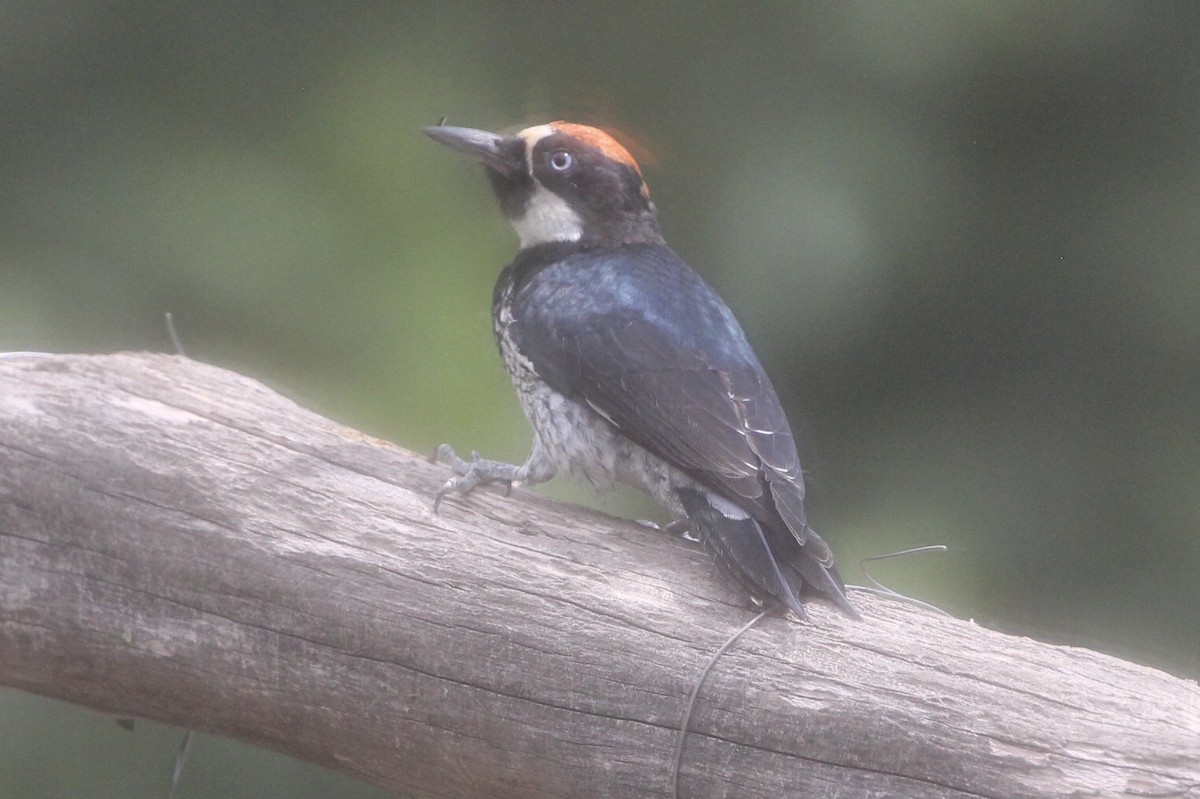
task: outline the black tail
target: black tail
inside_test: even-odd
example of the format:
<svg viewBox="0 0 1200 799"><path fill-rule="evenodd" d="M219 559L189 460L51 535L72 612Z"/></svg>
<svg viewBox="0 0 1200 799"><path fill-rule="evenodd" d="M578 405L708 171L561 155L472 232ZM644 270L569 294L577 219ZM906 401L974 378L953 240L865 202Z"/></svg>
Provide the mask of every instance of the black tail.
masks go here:
<svg viewBox="0 0 1200 799"><path fill-rule="evenodd" d="M751 517L732 518L713 505L704 492L681 488L679 497L699 539L725 573L755 598L767 605L781 605L798 618L807 618L801 599L818 595L828 600L852 618L860 618L845 596L845 586L832 563L824 565L786 529L781 532L767 528ZM817 538L811 529L808 535Z"/></svg>

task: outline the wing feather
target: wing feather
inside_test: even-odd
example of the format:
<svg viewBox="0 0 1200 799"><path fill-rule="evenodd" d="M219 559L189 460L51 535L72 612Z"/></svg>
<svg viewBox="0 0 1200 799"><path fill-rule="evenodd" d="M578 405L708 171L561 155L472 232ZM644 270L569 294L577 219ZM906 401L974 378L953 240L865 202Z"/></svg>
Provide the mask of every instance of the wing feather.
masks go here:
<svg viewBox="0 0 1200 799"><path fill-rule="evenodd" d="M666 248L640 249L632 260L633 248L621 254L581 254L543 269L515 292L516 341L542 378L558 391L583 401L637 443L743 507L760 522L775 525L780 519L801 545L810 539L803 509L804 488L793 435L773 387L728 308L691 269Z"/></svg>

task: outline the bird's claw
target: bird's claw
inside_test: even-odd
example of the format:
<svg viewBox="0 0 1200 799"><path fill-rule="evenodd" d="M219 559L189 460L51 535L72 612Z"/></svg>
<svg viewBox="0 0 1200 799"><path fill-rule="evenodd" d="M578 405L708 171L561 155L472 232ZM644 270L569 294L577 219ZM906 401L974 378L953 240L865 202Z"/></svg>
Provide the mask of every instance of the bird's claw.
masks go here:
<svg viewBox="0 0 1200 799"><path fill-rule="evenodd" d="M675 519L662 527L662 531L673 537L680 537L694 542L699 540L694 533L691 520L685 517L680 519Z"/></svg>
<svg viewBox="0 0 1200 799"><path fill-rule="evenodd" d="M650 520L636 520L638 524L665 533L670 536L675 537L680 537L693 542L698 541L693 532L691 527L692 523L690 519L683 517L662 525Z"/></svg>
<svg viewBox="0 0 1200 799"><path fill-rule="evenodd" d="M434 498L433 513L437 514L442 500L450 491L466 495L481 485L491 483L503 483L505 487L505 495L508 496L511 492L515 467L511 465L483 459L477 451L472 451L470 462L458 456L450 445L442 443L435 452L432 461L447 464L456 475L445 482Z"/></svg>

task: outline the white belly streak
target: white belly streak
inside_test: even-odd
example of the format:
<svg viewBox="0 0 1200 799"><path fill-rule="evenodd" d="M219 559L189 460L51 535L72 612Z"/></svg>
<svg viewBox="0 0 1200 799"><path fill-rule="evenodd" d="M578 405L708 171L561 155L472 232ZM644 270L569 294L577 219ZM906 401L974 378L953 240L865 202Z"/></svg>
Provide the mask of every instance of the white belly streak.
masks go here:
<svg viewBox="0 0 1200 799"><path fill-rule="evenodd" d="M585 481L598 490L605 490L620 482L646 491L677 514L682 512L673 489L695 483L683 473L620 434L613 426L589 409L551 389L543 383L539 386L518 386L517 390L526 414L547 456L551 458L557 468Z"/></svg>
<svg viewBox="0 0 1200 799"><path fill-rule="evenodd" d="M749 515L734 503L704 487L686 474L627 438L595 412L554 391L540 381L535 385L518 386L517 391L526 414L545 453L558 469L585 481L597 490L606 490L619 482L645 491L657 500L676 518L684 517L684 510L675 489L688 488L700 491L719 512L730 519L746 519Z"/></svg>

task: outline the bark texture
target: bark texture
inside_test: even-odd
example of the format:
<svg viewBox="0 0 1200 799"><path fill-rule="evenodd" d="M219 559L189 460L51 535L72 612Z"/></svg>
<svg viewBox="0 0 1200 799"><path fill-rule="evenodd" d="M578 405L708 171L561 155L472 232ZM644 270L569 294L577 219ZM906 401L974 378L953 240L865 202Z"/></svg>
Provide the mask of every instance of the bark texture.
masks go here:
<svg viewBox="0 0 1200 799"><path fill-rule="evenodd" d="M245 377L178 357L122 354L0 360L0 683L118 713L236 737L334 768L409 797L667 797L675 737L687 695L708 657L749 615L699 550L666 535L519 491L507 499L487 489L431 512L431 497L448 473L422 458L318 417ZM1041 644L854 592L865 620L856 624L818 606L807 625L767 618L716 664L692 717L679 783L686 797L1200 797L1200 691L1194 683L1086 650Z"/></svg>

